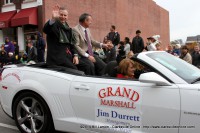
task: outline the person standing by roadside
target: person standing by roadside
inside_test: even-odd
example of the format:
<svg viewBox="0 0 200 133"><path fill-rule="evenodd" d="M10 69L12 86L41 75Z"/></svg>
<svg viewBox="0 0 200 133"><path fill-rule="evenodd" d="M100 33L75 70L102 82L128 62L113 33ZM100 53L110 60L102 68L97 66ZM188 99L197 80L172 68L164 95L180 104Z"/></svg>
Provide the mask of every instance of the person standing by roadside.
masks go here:
<svg viewBox="0 0 200 133"><path fill-rule="evenodd" d="M189 52L189 50L187 46L183 46L181 49L181 54L180 58L191 64L192 64L192 58Z"/></svg>
<svg viewBox="0 0 200 133"><path fill-rule="evenodd" d="M78 54L74 46L75 42L75 40L72 30L69 26L67 22L68 20L68 13L67 9L58 5L55 5L52 12L52 17L45 25L43 29L43 31L47 36L47 62L46 60L47 65L53 66L57 65L58 66L62 66L74 69L77 69L76 65L79 64Z"/></svg>
<svg viewBox="0 0 200 133"><path fill-rule="evenodd" d="M29 41L28 44L28 57L27 62L34 61L36 64L37 60L37 51L36 47L33 46L34 42L33 41Z"/></svg>
<svg viewBox="0 0 200 133"><path fill-rule="evenodd" d="M181 48L180 44L175 44L172 54L175 56L179 57L181 55L181 51L180 48Z"/></svg>
<svg viewBox="0 0 200 133"><path fill-rule="evenodd" d="M151 41L147 44L146 48L147 46L147 51L156 51L157 50L156 45L159 44L160 40L159 42L160 35L155 35L146 39L149 39Z"/></svg>
<svg viewBox="0 0 200 133"><path fill-rule="evenodd" d="M15 49L14 45L11 43L8 37L5 38L5 43L4 48L7 54L10 55L14 55Z"/></svg>
<svg viewBox="0 0 200 133"><path fill-rule="evenodd" d="M195 47L194 45L194 50L191 55L192 57L192 64L197 67L200 68L200 50L198 45L196 45Z"/></svg>
<svg viewBox="0 0 200 133"><path fill-rule="evenodd" d="M37 42L35 35L36 34L32 34L30 37L31 41L33 42L33 46L36 47L36 40Z"/></svg>
<svg viewBox="0 0 200 133"><path fill-rule="evenodd" d="M15 50L15 55L19 55L19 46L16 41L13 41L13 43Z"/></svg>
<svg viewBox="0 0 200 133"><path fill-rule="evenodd" d="M37 32L37 40L36 44L37 52L38 56L37 57L38 62L44 62L45 60L44 59L45 45L46 47L45 40L43 38L41 33L39 32Z"/></svg>
<svg viewBox="0 0 200 133"><path fill-rule="evenodd" d="M13 44L15 48L15 64L18 64L19 62L20 57L18 56L20 56L19 53L19 46L15 40L14 39Z"/></svg>
<svg viewBox="0 0 200 133"><path fill-rule="evenodd" d="M124 42L125 46L124 47L125 55L127 56L130 51L130 39L127 37L125 37Z"/></svg>
<svg viewBox="0 0 200 133"><path fill-rule="evenodd" d="M169 44L166 52L170 54L173 54L173 46L170 44Z"/></svg>
<svg viewBox="0 0 200 133"><path fill-rule="evenodd" d="M7 53L4 48L4 44L1 45L0 56L0 65L1 69L7 62L7 60L8 56Z"/></svg>
<svg viewBox="0 0 200 133"><path fill-rule="evenodd" d="M139 35L141 35L141 31L139 30L136 31L136 36L132 39L132 43L130 47L130 50L132 50L134 54L139 53L141 53L143 51L144 47L144 43L143 38Z"/></svg>
<svg viewBox="0 0 200 133"><path fill-rule="evenodd" d="M118 45L118 44L120 41L120 34L116 31L116 27L113 25L111 25L110 31L107 36L107 39L112 41L112 43L114 46Z"/></svg>

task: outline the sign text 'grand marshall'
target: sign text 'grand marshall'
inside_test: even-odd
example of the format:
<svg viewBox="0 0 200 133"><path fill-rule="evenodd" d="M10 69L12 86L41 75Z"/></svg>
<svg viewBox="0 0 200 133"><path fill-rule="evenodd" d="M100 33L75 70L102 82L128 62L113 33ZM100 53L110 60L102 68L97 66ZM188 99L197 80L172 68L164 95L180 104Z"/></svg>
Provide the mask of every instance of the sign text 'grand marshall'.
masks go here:
<svg viewBox="0 0 200 133"><path fill-rule="evenodd" d="M108 88L104 88L99 91L98 95L101 100L100 103L100 105L107 106L111 106L125 108L130 108L134 109L136 108L135 105L135 101L136 103L139 99L140 98L139 93L132 89L128 89L124 87L122 88L118 87L116 90L111 87L106 87ZM126 98L130 100L130 101L126 102L128 101L122 100L124 101L116 100L106 100L108 99L105 99L109 97L115 97L115 98L116 99L116 97L120 98Z"/></svg>

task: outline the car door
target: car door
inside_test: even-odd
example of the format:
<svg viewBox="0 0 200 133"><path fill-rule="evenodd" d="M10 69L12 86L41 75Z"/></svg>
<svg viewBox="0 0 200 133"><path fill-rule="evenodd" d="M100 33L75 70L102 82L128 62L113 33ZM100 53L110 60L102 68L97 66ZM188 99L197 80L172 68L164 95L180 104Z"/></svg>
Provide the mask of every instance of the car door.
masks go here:
<svg viewBox="0 0 200 133"><path fill-rule="evenodd" d="M200 102L199 104L200 98L200 89L199 84L185 84L183 85L179 85L180 89L181 97L181 111L180 128L179 133L189 133L187 132L194 133L199 133L200 129Z"/></svg>
<svg viewBox="0 0 200 133"><path fill-rule="evenodd" d="M143 94L142 113L142 117L143 121L142 122L143 130L144 132L157 133L178 133L178 129L180 117L180 94L179 89L175 84L171 84L171 86L158 86L154 84L148 84L148 88L143 89Z"/></svg>
<svg viewBox="0 0 200 133"><path fill-rule="evenodd" d="M179 129L175 128L168 128L165 126L179 125L180 109L180 100L179 91L178 87L174 85L170 86L156 86L155 84L147 83L143 83L137 80L110 79L89 77L83 77L77 76L71 86L70 93L70 97L72 105L81 127L85 130L100 132L164 132L177 133Z"/></svg>
<svg viewBox="0 0 200 133"><path fill-rule="evenodd" d="M74 109L79 122L80 122L82 128L86 130L94 131L99 132L123 132L129 130L129 131L134 129L129 129L129 127L134 126L139 128L135 128L134 130L140 130L140 126L142 121L141 116L142 91L146 86L146 85L137 81L127 80L111 79L107 78L83 77L77 77L74 81L71 86L70 95L71 102ZM118 126L123 126L124 128L122 131Z"/></svg>

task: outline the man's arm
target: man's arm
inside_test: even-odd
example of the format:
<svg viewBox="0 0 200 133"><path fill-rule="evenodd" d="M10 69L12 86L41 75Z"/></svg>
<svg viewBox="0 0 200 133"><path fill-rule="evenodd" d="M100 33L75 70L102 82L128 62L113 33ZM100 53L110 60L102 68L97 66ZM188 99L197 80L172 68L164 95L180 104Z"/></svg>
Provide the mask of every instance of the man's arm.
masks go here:
<svg viewBox="0 0 200 133"><path fill-rule="evenodd" d="M101 43L97 41L92 38L91 39L92 46L96 47L97 48L102 48L103 43Z"/></svg>
<svg viewBox="0 0 200 133"><path fill-rule="evenodd" d="M59 12L60 6L59 5L55 5L53 8L52 13L52 17L45 25L43 29L43 32L47 34L50 34L51 32L52 27L55 23L57 19L58 21L59 16Z"/></svg>
<svg viewBox="0 0 200 133"><path fill-rule="evenodd" d="M47 21L43 28L43 32L46 34L50 34L53 33L52 30L52 28L55 23L55 21L51 19L48 21Z"/></svg>
<svg viewBox="0 0 200 133"><path fill-rule="evenodd" d="M141 39L141 53L144 49L144 42L142 38Z"/></svg>

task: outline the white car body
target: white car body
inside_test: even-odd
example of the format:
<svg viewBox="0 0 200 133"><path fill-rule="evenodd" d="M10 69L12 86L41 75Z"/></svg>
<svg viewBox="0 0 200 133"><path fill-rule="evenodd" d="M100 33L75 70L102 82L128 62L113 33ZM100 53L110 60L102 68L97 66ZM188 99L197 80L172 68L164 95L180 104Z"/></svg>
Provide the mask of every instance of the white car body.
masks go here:
<svg viewBox="0 0 200 133"><path fill-rule="evenodd" d="M1 76L0 89L0 99L3 110L10 116L13 117L13 100L15 96L26 91L30 91L35 93L42 97L48 106L52 116L54 126L56 130L85 133L92 132L110 132L143 133L149 132L154 133L199 133L200 129L200 85L197 83L192 84L187 82L179 76L157 61L149 57L148 54L155 53L166 53L164 52L145 52L139 54L136 58L151 66L161 73L159 75L153 72L145 73L140 76L139 80L128 80L112 78L94 77L81 75L69 74L45 69L41 69L27 66L21 67L12 67L4 69ZM178 57L169 57L173 59Z"/></svg>

